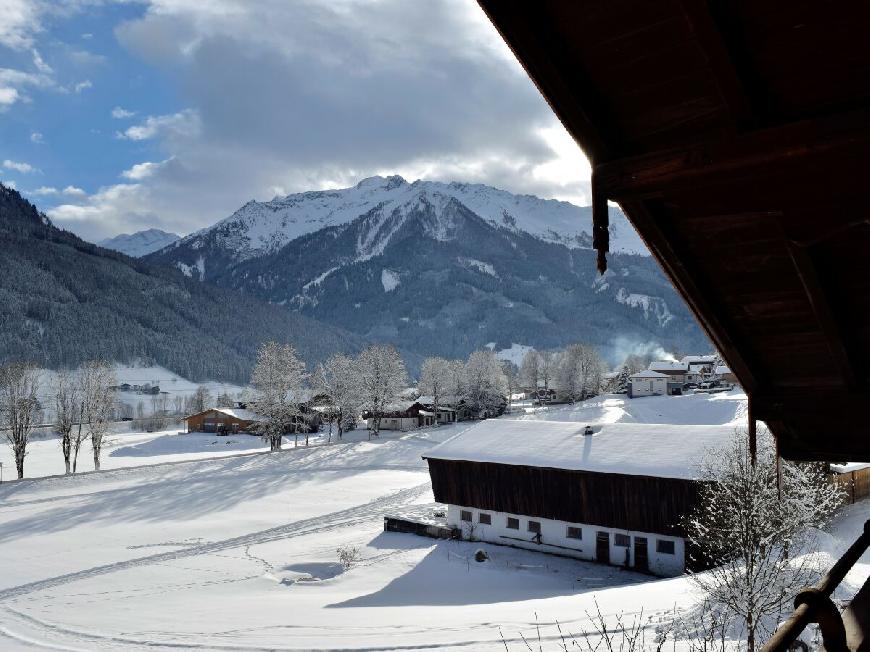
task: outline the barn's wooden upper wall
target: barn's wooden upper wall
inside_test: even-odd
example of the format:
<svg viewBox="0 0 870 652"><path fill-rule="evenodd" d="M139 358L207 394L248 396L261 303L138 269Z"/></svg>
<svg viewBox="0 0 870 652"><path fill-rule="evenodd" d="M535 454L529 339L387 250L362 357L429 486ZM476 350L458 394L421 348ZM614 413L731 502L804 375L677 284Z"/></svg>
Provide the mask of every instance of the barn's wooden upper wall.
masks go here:
<svg viewBox="0 0 870 652"><path fill-rule="evenodd" d="M864 415L869 404L870 331L870 214L865 203L870 149L870 3L803 1L603 0L563 1L480 0L481 4L567 128L593 163L593 189L597 196L619 202L749 393L755 414L773 429L785 458L870 461L870 436Z"/></svg>

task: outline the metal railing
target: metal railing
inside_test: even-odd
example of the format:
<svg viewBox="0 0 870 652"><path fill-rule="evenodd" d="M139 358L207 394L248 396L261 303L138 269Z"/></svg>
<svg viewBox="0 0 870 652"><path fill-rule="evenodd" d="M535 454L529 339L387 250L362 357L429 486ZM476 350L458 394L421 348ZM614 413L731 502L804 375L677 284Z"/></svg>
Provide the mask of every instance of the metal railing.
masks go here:
<svg viewBox="0 0 870 652"><path fill-rule="evenodd" d="M826 652L848 652L846 630L842 616L831 598L833 592L857 561L870 546L870 520L868 520L861 535L816 585L799 593L794 600L795 610L791 617L777 629L773 636L762 648L762 652L786 652L809 623L817 623L821 631Z"/></svg>

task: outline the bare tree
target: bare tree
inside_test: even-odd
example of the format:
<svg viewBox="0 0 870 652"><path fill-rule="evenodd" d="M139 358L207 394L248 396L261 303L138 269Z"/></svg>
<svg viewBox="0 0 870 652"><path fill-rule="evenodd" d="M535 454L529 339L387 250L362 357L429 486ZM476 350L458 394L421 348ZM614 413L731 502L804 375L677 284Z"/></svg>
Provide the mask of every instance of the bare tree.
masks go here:
<svg viewBox="0 0 870 652"><path fill-rule="evenodd" d="M550 390L550 383L553 378L555 370L555 361L556 357L554 352L550 351L541 351L539 354L539 367L540 379L544 386L545 391Z"/></svg>
<svg viewBox="0 0 870 652"><path fill-rule="evenodd" d="M71 459L76 438L74 434L76 425L78 425L78 432L81 433L82 402L79 393L78 379L70 371L62 370L57 373L54 384L55 420L55 428L60 436L61 448L64 460L66 474L71 474ZM76 454L81 444L81 435L77 439Z"/></svg>
<svg viewBox="0 0 870 652"><path fill-rule="evenodd" d="M19 480L24 477L24 462L31 433L40 410L37 394L39 387L39 370L34 364L21 362L12 362L0 367L0 421L5 427L5 437L12 449Z"/></svg>
<svg viewBox="0 0 870 652"><path fill-rule="evenodd" d="M532 392L537 392L540 376L540 370L541 362L540 355L535 349L531 349L526 352L523 358L520 369L520 374L521 382L530 387Z"/></svg>
<svg viewBox="0 0 870 652"><path fill-rule="evenodd" d="M83 407L83 416L87 424L92 448L95 470L100 471L101 452L105 436L110 426L112 409L114 405L114 392L113 387L118 384L114 369L109 363L103 360L93 360L86 363L79 374L79 386Z"/></svg>
<svg viewBox="0 0 870 652"><path fill-rule="evenodd" d="M509 360L503 360L500 364L504 376L507 395L507 410L509 413L512 409L512 404L513 396L517 391L519 384L519 369L516 364Z"/></svg>
<svg viewBox="0 0 870 652"><path fill-rule="evenodd" d="M191 412L195 414L202 412L208 409L212 406L212 398L211 394L205 386L198 386L192 397Z"/></svg>
<svg viewBox="0 0 870 652"><path fill-rule="evenodd" d="M183 414L184 402L184 397L180 394L176 394L173 398L173 411L175 415L179 416Z"/></svg>
<svg viewBox="0 0 870 652"><path fill-rule="evenodd" d="M234 404L232 397L225 391L217 396L216 403L216 407L231 408L235 405Z"/></svg>
<svg viewBox="0 0 870 652"><path fill-rule="evenodd" d="M381 419L389 403L395 400L408 381L404 363L394 347L387 345L372 345L362 351L357 360L359 383L363 402L362 407L372 415L373 434L378 437ZM371 428L368 435L370 440L372 433Z"/></svg>
<svg viewBox="0 0 870 652"><path fill-rule="evenodd" d="M301 419L300 401L302 388L305 377L305 364L297 356L294 348L288 344L281 345L275 342L267 342L260 347L256 365L252 374L251 382L257 393L252 407L263 418L255 424L255 428L264 439L269 442L271 452L281 450L283 435L292 429L296 433L298 423Z"/></svg>
<svg viewBox="0 0 870 652"><path fill-rule="evenodd" d="M425 359L421 368L419 387L422 394L431 395L433 399L433 407L437 421L438 409L442 399L446 396L452 380L452 371L450 361L439 357L430 357Z"/></svg>
<svg viewBox="0 0 870 652"><path fill-rule="evenodd" d="M701 559L713 564L713 569L693 576L696 583L705 590L712 605L737 621L745 633L748 650L752 652L762 636L770 635L798 589L814 582L819 574L820 561L813 545L813 531L827 523L843 500L842 490L828 481L817 465L781 462L781 478L776 471L776 453L772 438L766 430L760 430L757 463L751 461L746 433L737 433L726 448L710 452L701 465L701 478L708 481L702 487L699 507L685 520L688 539L696 548Z"/></svg>
<svg viewBox="0 0 870 652"><path fill-rule="evenodd" d="M329 396L330 428L330 435L328 441L331 441L331 427L332 419L336 420L338 431L338 438L342 439L345 427L350 419L355 419L359 412L362 399L358 381L358 366L355 360L341 353L334 355L320 365L315 373L312 383L317 391Z"/></svg>

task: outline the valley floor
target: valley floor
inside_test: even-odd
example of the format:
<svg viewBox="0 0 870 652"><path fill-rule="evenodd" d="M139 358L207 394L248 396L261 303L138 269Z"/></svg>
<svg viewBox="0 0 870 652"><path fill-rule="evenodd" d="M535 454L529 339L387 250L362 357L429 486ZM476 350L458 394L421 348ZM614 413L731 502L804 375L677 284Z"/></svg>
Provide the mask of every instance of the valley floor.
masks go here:
<svg viewBox="0 0 870 652"><path fill-rule="evenodd" d="M698 599L687 578L657 579L613 568L487 544L491 560L478 564L471 559L479 545L383 532L383 516L404 506L429 504L433 500L423 453L469 426L465 424L403 434L390 432L369 443L364 432L351 433L343 443L285 450L281 453L215 457L207 435L130 435L113 448L105 466L118 460L126 467L69 477L53 477L0 484L0 650L303 650L526 650L520 635L537 640L538 621L545 649L558 649L558 628L579 635L592 627L588 615L599 605L604 614L640 614L651 629L661 617ZM577 405L542 409L520 408L520 417L587 421L666 421L739 424L746 400L740 393L726 395L639 399L608 396ZM824 544L834 555L847 546L870 512L868 503L848 509ZM346 572L337 561L339 547L359 547L360 560ZM870 559L867 555L849 577L849 586L856 589L870 573ZM27 463L38 469L43 455L61 456L50 440L45 449L35 448Z"/></svg>

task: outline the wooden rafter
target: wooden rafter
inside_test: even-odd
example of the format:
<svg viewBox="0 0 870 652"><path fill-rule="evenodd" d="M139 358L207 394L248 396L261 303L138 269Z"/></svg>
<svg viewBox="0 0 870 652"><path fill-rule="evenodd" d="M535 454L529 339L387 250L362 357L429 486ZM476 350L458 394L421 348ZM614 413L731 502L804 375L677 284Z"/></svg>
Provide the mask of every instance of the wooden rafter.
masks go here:
<svg viewBox="0 0 870 652"><path fill-rule="evenodd" d="M857 384L857 373L847 345L844 329L840 325L833 311L824 289L811 253L806 247L801 247L792 242L787 240L786 247L805 291L810 305L827 342L833 360L837 366L846 386L853 389Z"/></svg>
<svg viewBox="0 0 870 652"><path fill-rule="evenodd" d="M755 119L752 104L731 59L727 45L709 10L706 0L679 0L690 29L697 37L697 45L706 58L714 81L724 101L727 105L735 127L741 129L751 126Z"/></svg>

